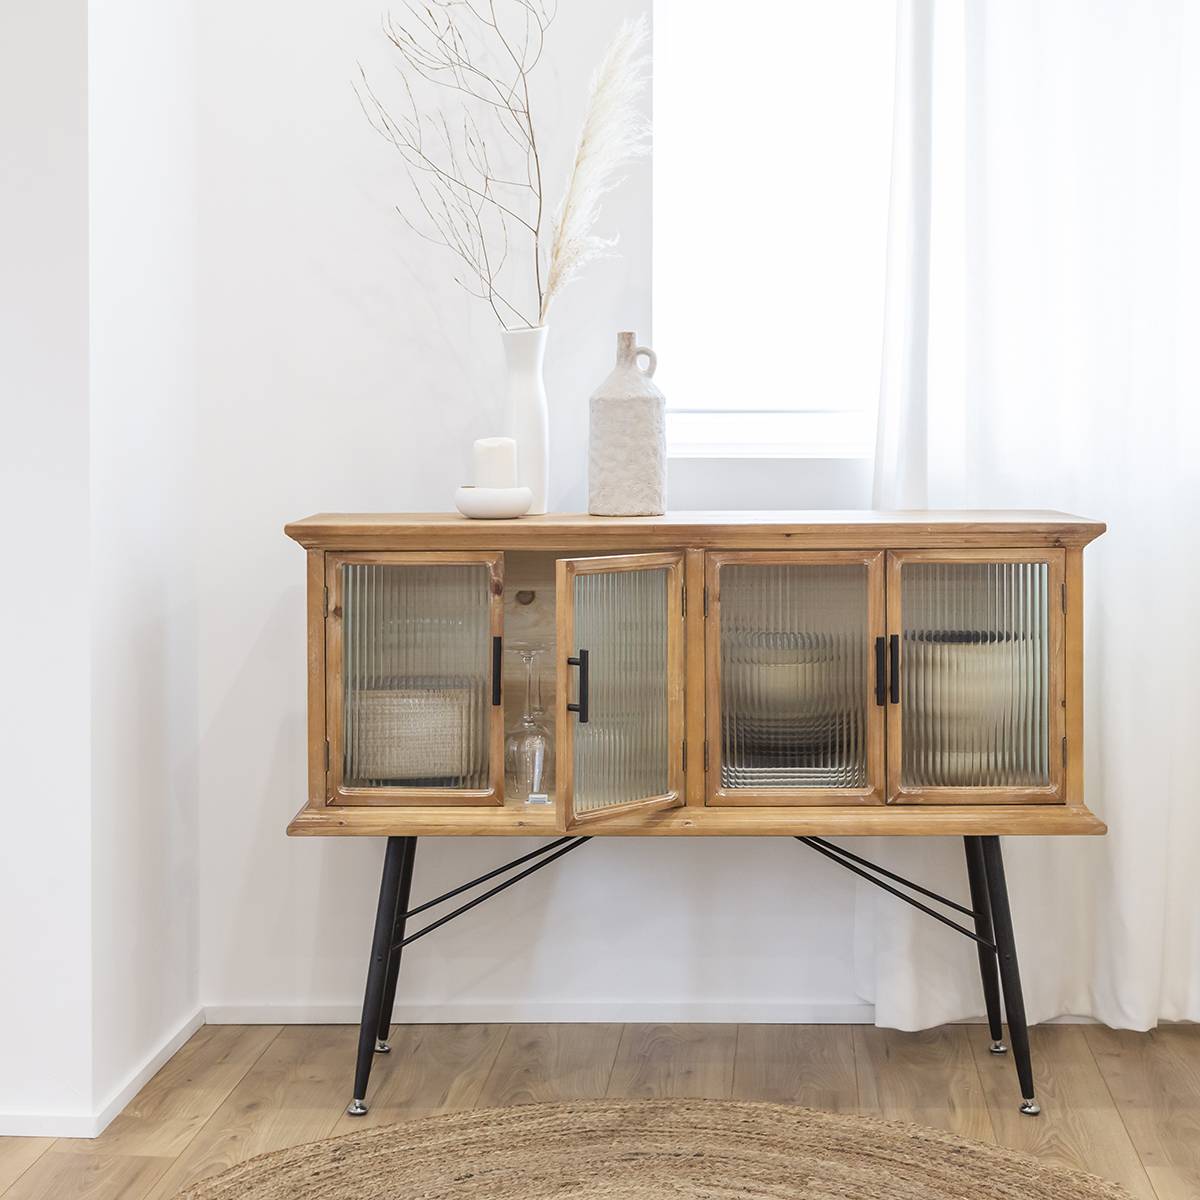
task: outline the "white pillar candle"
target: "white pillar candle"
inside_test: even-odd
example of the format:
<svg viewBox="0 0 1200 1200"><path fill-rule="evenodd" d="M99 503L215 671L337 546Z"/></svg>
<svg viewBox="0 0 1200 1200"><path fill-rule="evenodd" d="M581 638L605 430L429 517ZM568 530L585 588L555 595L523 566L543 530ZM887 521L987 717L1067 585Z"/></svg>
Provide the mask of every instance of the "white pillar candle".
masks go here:
<svg viewBox="0 0 1200 1200"><path fill-rule="evenodd" d="M476 487L509 488L517 487L517 448L515 440L509 437L492 437L475 440L473 448L474 482Z"/></svg>

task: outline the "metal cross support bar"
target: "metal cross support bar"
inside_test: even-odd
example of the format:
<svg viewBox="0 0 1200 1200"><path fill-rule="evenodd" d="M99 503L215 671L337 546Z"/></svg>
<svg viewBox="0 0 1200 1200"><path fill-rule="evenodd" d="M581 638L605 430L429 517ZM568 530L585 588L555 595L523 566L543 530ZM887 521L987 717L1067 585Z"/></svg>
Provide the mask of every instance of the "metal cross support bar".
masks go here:
<svg viewBox="0 0 1200 1200"><path fill-rule="evenodd" d="M553 841L488 872L437 897L408 910L405 916L410 918L435 906L526 862L546 854L575 839L569 836Z"/></svg>
<svg viewBox="0 0 1200 1200"><path fill-rule="evenodd" d="M365 1098L374 1055L390 1053L388 1039L403 947L487 900L586 842L590 836L564 837L543 846L415 908L408 909L417 837L388 837L365 993L356 1062L353 1098L346 1111L352 1117L367 1113ZM534 859L533 865L411 935L405 936L407 918Z"/></svg>
<svg viewBox="0 0 1200 1200"><path fill-rule="evenodd" d="M391 950L399 950L503 891L509 887L539 870L591 839L588 835L572 839L566 839L569 843L502 883L438 919L416 932L393 943Z"/></svg>
<svg viewBox="0 0 1200 1200"><path fill-rule="evenodd" d="M1003 1054L1001 1000L1021 1091L1020 1112L1034 1117L1041 1111L1035 1098L1028 1034L1010 909L999 838L992 835L964 836L971 903L969 908L816 836L799 836L795 838L833 862L976 942L993 1052ZM407 907L418 838L395 836L388 837L369 966L350 1115L366 1113L365 1097L374 1055L389 1052L388 1037L403 947L503 891L591 839L589 835L561 837L414 908ZM527 863L524 869L413 934L405 936L407 917L418 914ZM907 894L901 886L973 919L974 932Z"/></svg>
<svg viewBox="0 0 1200 1200"><path fill-rule="evenodd" d="M815 847L823 847L878 874L901 884L911 890L935 900L967 917L977 917L982 914L975 909L964 906L936 892L926 888L851 852L840 846L834 845L819 837L798 838Z"/></svg>
<svg viewBox="0 0 1200 1200"><path fill-rule="evenodd" d="M858 862L910 888L972 916L977 914L938 895L839 848L816 838L798 835L796 839L834 862L943 924L994 952L996 948L995 943L987 940L974 931L958 923L871 874L853 863Z"/></svg>

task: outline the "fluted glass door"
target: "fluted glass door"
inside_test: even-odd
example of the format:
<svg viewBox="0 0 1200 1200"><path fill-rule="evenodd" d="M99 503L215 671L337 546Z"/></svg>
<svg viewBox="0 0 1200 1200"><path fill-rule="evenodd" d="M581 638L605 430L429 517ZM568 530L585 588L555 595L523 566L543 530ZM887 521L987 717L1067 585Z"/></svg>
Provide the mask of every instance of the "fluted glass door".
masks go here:
<svg viewBox="0 0 1200 1200"><path fill-rule="evenodd" d="M328 781L331 802L346 804L481 804L501 802L503 715L498 680L502 611L502 558L498 555L443 553L331 556L328 566L327 667Z"/></svg>
<svg viewBox="0 0 1200 1200"><path fill-rule="evenodd" d="M812 805L883 802L884 712L876 675L883 646L883 557L881 552L732 552L708 554L707 670L710 682L707 710L709 803L716 805Z"/></svg>
<svg viewBox="0 0 1200 1200"><path fill-rule="evenodd" d="M1066 751L1063 704L1063 552L1055 551L943 551L897 552L889 555L888 584L891 680L889 712L889 801L905 803L1059 802Z"/></svg>
<svg viewBox="0 0 1200 1200"><path fill-rule="evenodd" d="M674 553L562 560L557 565L558 642L557 803L563 828L630 811L671 807L683 801L683 681L682 555Z"/></svg>

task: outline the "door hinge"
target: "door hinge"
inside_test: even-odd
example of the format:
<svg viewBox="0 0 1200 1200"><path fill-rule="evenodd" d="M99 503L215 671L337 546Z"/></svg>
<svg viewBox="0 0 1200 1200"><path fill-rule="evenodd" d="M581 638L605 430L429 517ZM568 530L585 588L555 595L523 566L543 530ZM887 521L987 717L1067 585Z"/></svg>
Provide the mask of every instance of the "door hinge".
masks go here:
<svg viewBox="0 0 1200 1200"><path fill-rule="evenodd" d="M709 743L706 738L703 745L703 765L706 773L709 769Z"/></svg>
<svg viewBox="0 0 1200 1200"><path fill-rule="evenodd" d="M703 590L703 615L707 618L709 611L709 590L706 585Z"/></svg>
<svg viewBox="0 0 1200 1200"><path fill-rule="evenodd" d="M1061 603L1062 611L1065 615L1067 612L1067 586L1064 581L1061 585Z"/></svg>
<svg viewBox="0 0 1200 1200"><path fill-rule="evenodd" d="M323 589L323 616L327 618L329 614L329 591L327 583Z"/></svg>
<svg viewBox="0 0 1200 1200"><path fill-rule="evenodd" d="M686 617L687 605L687 591L686 586L681 588L681 616Z"/></svg>
<svg viewBox="0 0 1200 1200"><path fill-rule="evenodd" d="M326 775L328 775L330 767L330 744L327 739L324 744L324 766Z"/></svg>
<svg viewBox="0 0 1200 1200"><path fill-rule="evenodd" d="M687 743L685 739L682 744L682 770L686 775L687 765Z"/></svg>
<svg viewBox="0 0 1200 1200"><path fill-rule="evenodd" d="M1062 764L1064 768L1066 768L1068 759L1068 740L1066 736L1063 736L1061 742Z"/></svg>

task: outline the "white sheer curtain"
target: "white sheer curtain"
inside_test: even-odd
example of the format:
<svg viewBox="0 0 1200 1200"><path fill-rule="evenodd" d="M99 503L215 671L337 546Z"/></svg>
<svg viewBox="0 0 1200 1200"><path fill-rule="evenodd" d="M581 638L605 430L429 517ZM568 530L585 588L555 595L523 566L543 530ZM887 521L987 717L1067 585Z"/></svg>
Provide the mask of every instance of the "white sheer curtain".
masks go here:
<svg viewBox="0 0 1200 1200"><path fill-rule="evenodd" d="M1125 2L902 0L886 341L875 486L875 506L1055 507L1107 520L1110 531L1086 552L1086 800L1111 828L1105 839L1005 839L1005 850L1030 1020L1079 1013L1119 1027L1147 1028L1160 1019L1200 1019L1200 790L1197 786L1200 638L1200 6L1185 0ZM857 959L863 993L876 1002L878 1023L912 1029L983 1012L974 954L960 939L886 897L864 892L859 898ZM961 844L894 841L879 848L886 862L963 893Z"/></svg>

